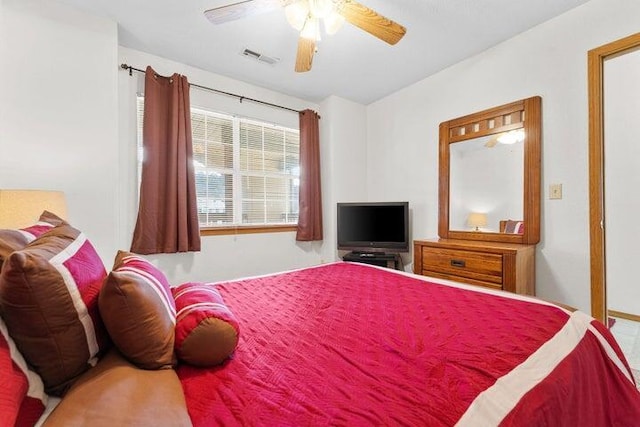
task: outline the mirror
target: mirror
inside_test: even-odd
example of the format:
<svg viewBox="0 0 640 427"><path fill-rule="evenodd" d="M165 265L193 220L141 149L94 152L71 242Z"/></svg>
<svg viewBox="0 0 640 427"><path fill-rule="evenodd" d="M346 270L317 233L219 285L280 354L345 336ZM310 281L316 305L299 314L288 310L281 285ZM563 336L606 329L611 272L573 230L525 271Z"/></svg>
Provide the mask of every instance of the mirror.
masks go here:
<svg viewBox="0 0 640 427"><path fill-rule="evenodd" d="M507 219L517 220L523 218L524 160L524 134L520 128L516 134L504 133L485 136L450 144L450 205L449 214L450 222L449 229L458 231L500 232L500 221Z"/></svg>
<svg viewBox="0 0 640 427"><path fill-rule="evenodd" d="M539 242L541 97L533 97L448 121L440 124L440 145L439 234L441 238L492 241L532 244Z"/></svg>

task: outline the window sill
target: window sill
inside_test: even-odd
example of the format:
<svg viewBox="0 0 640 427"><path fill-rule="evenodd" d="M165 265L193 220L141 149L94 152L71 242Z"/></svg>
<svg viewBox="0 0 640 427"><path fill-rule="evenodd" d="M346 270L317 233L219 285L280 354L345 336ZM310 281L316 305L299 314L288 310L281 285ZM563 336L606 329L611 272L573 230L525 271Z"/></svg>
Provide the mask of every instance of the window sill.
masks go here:
<svg viewBox="0 0 640 427"><path fill-rule="evenodd" d="M293 224L285 224L281 225L263 225L253 226L249 225L233 226L226 226L202 228L200 230L200 235L203 236L229 235L244 234L269 233L282 232L292 232L297 231L297 225Z"/></svg>

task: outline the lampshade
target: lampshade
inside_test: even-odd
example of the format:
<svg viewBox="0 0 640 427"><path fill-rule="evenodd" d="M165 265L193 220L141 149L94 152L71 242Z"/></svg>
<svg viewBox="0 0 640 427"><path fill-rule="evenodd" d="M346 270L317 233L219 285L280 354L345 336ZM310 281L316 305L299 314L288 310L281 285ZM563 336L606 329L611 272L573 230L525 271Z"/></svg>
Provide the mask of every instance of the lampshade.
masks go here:
<svg viewBox="0 0 640 427"><path fill-rule="evenodd" d="M306 21L302 30L300 33L300 37L305 38L311 40L319 41L321 37L320 38L320 33L319 20L314 17L309 17Z"/></svg>
<svg viewBox="0 0 640 427"><path fill-rule="evenodd" d="M0 190L0 228L10 228L15 229L29 226L38 220L44 210L49 211L64 219L67 217L67 212L64 193L60 191L30 190Z"/></svg>
<svg viewBox="0 0 640 427"><path fill-rule="evenodd" d="M345 18L334 10L323 20L324 24L325 30L328 35L333 35L341 28L345 21Z"/></svg>
<svg viewBox="0 0 640 427"><path fill-rule="evenodd" d="M285 15L287 20L292 27L298 31L302 30L307 19L309 15L309 3L306 1L299 1L292 3L285 7Z"/></svg>
<svg viewBox="0 0 640 427"><path fill-rule="evenodd" d="M335 8L334 2L331 0L308 0L309 8L312 15L313 16L319 19L323 19L327 17Z"/></svg>
<svg viewBox="0 0 640 427"><path fill-rule="evenodd" d="M487 225L487 217L485 213L481 213L473 212L469 214L467 222L468 226L473 227L474 227L477 232L480 228L478 227L483 227Z"/></svg>

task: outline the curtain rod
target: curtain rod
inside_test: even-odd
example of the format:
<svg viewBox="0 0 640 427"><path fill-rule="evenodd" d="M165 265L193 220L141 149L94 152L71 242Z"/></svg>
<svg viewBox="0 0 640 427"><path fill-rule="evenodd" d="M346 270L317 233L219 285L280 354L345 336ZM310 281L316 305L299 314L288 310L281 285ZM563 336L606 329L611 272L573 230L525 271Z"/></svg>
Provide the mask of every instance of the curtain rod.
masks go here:
<svg viewBox="0 0 640 427"><path fill-rule="evenodd" d="M232 97L238 98L241 102L244 100L250 101L256 103L294 112L301 113L302 111L279 105L259 100L228 92L192 83L189 83L190 86L205 90L210 91ZM125 63L124 63L120 65L120 69L121 68L129 71L129 75L132 76L132 72L135 71L141 73L145 73L145 70L139 69L131 66Z"/></svg>

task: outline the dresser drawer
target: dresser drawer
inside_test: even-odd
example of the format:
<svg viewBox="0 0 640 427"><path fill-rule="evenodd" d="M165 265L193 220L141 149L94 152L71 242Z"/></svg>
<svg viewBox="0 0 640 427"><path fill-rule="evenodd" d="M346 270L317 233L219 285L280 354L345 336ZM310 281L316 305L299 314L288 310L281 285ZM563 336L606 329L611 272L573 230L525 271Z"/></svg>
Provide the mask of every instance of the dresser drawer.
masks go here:
<svg viewBox="0 0 640 427"><path fill-rule="evenodd" d="M470 251L428 247L422 247L422 268L423 274L428 274L431 272L441 275L448 275L461 277L501 285L503 280L503 258L501 254L486 253Z"/></svg>

